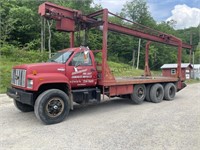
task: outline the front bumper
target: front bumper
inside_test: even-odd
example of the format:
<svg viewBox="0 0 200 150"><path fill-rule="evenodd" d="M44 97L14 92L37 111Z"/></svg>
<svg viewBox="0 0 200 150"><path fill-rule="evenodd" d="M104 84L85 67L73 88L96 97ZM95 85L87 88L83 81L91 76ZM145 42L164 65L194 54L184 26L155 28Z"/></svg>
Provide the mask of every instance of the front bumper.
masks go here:
<svg viewBox="0 0 200 150"><path fill-rule="evenodd" d="M10 97L24 104L25 104L29 105L34 106L34 104L33 93L30 93L19 89L13 88L9 88L8 87L7 92L6 94Z"/></svg>

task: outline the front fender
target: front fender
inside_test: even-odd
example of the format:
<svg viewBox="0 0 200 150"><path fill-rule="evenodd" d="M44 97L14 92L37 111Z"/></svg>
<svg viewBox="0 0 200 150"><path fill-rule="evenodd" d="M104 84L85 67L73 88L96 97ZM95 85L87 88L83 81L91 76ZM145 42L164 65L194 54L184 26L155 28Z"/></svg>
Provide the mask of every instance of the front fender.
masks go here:
<svg viewBox="0 0 200 150"><path fill-rule="evenodd" d="M27 76L28 79L32 79L33 81L33 88L28 90L37 91L38 91L39 87L44 84L53 83L64 83L68 84L70 89L71 89L69 80L64 74L56 73L52 73L46 74L48 73L40 73L36 75L33 75L31 74Z"/></svg>

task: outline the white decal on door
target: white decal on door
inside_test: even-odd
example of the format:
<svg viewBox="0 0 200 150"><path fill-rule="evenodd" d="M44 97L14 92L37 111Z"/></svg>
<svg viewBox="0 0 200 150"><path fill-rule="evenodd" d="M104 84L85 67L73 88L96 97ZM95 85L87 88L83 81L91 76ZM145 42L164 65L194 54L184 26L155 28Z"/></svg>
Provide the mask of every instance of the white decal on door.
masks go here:
<svg viewBox="0 0 200 150"><path fill-rule="evenodd" d="M78 72L78 70L74 72L72 72L72 75L74 75L85 72L88 70L86 69L82 69L84 70L79 70Z"/></svg>

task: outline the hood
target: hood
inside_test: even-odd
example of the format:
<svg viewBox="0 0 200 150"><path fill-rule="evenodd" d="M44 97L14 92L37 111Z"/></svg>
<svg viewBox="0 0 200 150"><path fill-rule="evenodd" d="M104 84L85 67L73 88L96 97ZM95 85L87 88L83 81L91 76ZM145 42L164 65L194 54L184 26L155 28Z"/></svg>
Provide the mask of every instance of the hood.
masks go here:
<svg viewBox="0 0 200 150"><path fill-rule="evenodd" d="M27 64L19 65L12 68L17 69L23 69L27 70L27 74L32 74L33 71L36 71L38 73L63 73L64 75L65 71L65 64L55 63L50 62L48 63L39 63L31 64Z"/></svg>

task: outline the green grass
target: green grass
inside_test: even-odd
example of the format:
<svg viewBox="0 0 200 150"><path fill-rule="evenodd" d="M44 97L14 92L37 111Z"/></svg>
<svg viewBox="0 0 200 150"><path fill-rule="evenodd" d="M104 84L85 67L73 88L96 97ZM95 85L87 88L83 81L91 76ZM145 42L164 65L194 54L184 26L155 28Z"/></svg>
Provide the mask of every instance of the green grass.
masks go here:
<svg viewBox="0 0 200 150"><path fill-rule="evenodd" d="M19 50L11 46L5 46L1 48L0 49L0 93L5 93L8 87L10 86L11 74L12 67L17 65L30 63L37 62L42 62L43 60L47 60L48 56L49 55L45 52L46 53L41 53L37 51L27 51Z"/></svg>
<svg viewBox="0 0 200 150"><path fill-rule="evenodd" d="M109 61L108 63L112 73L116 76L139 76L143 74L143 70L137 69L132 68L132 66L126 64L113 62Z"/></svg>
<svg viewBox="0 0 200 150"><path fill-rule="evenodd" d="M119 76L124 76L128 77L135 76L139 76L144 75L144 70L140 69L136 69L129 65L123 63L119 63L108 61L109 66L111 70L114 75L114 76L118 77ZM161 71L151 71L152 76L159 76L161 75Z"/></svg>
<svg viewBox="0 0 200 150"><path fill-rule="evenodd" d="M188 79L190 80L186 80L185 83L188 84L200 83L200 79Z"/></svg>
<svg viewBox="0 0 200 150"><path fill-rule="evenodd" d="M9 88L10 84L11 74L12 67L16 65L22 64L25 62L17 62L11 61L7 58L3 57L0 57L0 93L5 93L8 86Z"/></svg>

